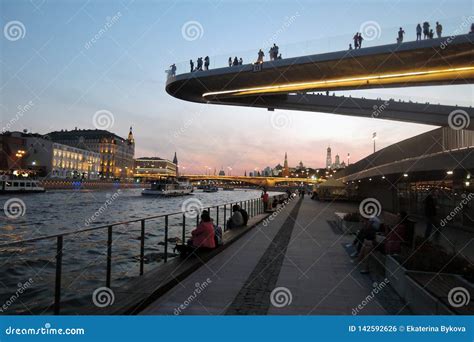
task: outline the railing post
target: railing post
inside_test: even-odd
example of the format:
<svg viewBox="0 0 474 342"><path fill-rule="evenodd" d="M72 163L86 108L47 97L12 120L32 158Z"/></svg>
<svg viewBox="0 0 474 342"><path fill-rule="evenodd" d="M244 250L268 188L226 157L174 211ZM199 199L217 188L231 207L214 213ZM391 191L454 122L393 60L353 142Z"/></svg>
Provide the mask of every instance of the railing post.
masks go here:
<svg viewBox="0 0 474 342"><path fill-rule="evenodd" d="M182 242L183 244L187 243L185 241L186 236L185 238L186 218L185 214L184 213L183 215L182 226Z"/></svg>
<svg viewBox="0 0 474 342"><path fill-rule="evenodd" d="M224 231L226 230L227 222L226 218L227 214L226 213L226 209L227 205L225 203L224 206L224 225L223 223L224 227Z"/></svg>
<svg viewBox="0 0 474 342"><path fill-rule="evenodd" d="M168 244L168 215L166 215L165 218L165 230L164 253L164 262L167 262L167 258Z"/></svg>
<svg viewBox="0 0 474 342"><path fill-rule="evenodd" d="M219 225L219 206L217 206L216 209L216 225Z"/></svg>
<svg viewBox="0 0 474 342"><path fill-rule="evenodd" d="M60 314L61 290L62 267L63 242L63 236L61 235L57 237L56 263L55 289L54 312L55 316Z"/></svg>
<svg viewBox="0 0 474 342"><path fill-rule="evenodd" d="M112 226L109 226L108 229L107 251L107 262L106 281L106 287L110 288L111 284L111 273L112 245Z"/></svg>
<svg viewBox="0 0 474 342"><path fill-rule="evenodd" d="M140 275L143 275L144 273L144 252L145 234L145 220L141 220L141 229L140 248Z"/></svg>

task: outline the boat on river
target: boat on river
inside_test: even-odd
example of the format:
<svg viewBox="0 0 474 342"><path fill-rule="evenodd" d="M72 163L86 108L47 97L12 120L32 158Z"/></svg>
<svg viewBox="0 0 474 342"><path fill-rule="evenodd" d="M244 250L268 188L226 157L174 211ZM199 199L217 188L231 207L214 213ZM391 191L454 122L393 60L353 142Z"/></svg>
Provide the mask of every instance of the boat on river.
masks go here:
<svg viewBox="0 0 474 342"><path fill-rule="evenodd" d="M207 185L203 188L203 192L211 193L212 192L218 192L218 190L217 186L210 184L208 185Z"/></svg>
<svg viewBox="0 0 474 342"><path fill-rule="evenodd" d="M190 195L194 191L192 184L188 180L184 179L176 179L165 179L151 182L151 187L143 190L141 195L148 196L153 196L170 197Z"/></svg>
<svg viewBox="0 0 474 342"><path fill-rule="evenodd" d="M40 185L38 180L30 179L13 179L7 176L0 176L0 194L25 193L41 193L45 192L45 188Z"/></svg>

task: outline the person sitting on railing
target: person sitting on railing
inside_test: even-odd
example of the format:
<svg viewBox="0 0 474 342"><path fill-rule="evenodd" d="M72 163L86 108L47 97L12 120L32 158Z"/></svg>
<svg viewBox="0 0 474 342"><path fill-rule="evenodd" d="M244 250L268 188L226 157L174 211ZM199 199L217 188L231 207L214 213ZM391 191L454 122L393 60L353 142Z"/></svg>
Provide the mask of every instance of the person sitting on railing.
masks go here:
<svg viewBox="0 0 474 342"><path fill-rule="evenodd" d="M227 222L227 228L230 229L239 227L243 226L244 222L243 216L242 215L239 209L240 209L238 205L233 205L232 209L233 213L233 214L229 219Z"/></svg>
<svg viewBox="0 0 474 342"><path fill-rule="evenodd" d="M215 240L215 231L213 223L208 211L204 209L201 215L201 220L197 227L191 232L192 238L188 241L188 245L196 249L212 249L216 247Z"/></svg>

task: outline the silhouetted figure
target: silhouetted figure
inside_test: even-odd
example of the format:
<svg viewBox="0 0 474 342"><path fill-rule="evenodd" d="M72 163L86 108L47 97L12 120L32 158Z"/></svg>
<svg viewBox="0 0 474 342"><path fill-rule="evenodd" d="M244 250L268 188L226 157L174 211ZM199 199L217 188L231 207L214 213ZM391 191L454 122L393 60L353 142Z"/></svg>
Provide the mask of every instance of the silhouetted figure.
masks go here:
<svg viewBox="0 0 474 342"><path fill-rule="evenodd" d="M418 25L416 27L416 41L417 41L421 40L422 30L422 28L420 24L418 22Z"/></svg>
<svg viewBox="0 0 474 342"><path fill-rule="evenodd" d="M358 34L358 40L357 38L358 42L358 48L360 49L362 45L363 38L361 33Z"/></svg>
<svg viewBox="0 0 474 342"><path fill-rule="evenodd" d="M436 22L436 33L438 38L441 38L442 34L442 26L443 25L439 24L439 22Z"/></svg>
<svg viewBox="0 0 474 342"><path fill-rule="evenodd" d="M239 65L243 65L243 60L241 57L239 60Z"/></svg>
<svg viewBox="0 0 474 342"><path fill-rule="evenodd" d="M359 45L358 40L358 32L354 35L353 39L354 43L354 49L358 49Z"/></svg>
<svg viewBox="0 0 474 342"><path fill-rule="evenodd" d="M425 216L426 220L425 239L427 239L431 236L432 230L434 226L435 220L437 213L436 202L433 196L430 194L425 198L424 205Z"/></svg>
<svg viewBox="0 0 474 342"><path fill-rule="evenodd" d="M423 33L424 39L428 39L429 37L430 28L430 24L429 23L425 21L423 24Z"/></svg>
<svg viewBox="0 0 474 342"><path fill-rule="evenodd" d="M194 72L194 64L193 60L190 60L190 72Z"/></svg>
<svg viewBox="0 0 474 342"><path fill-rule="evenodd" d="M279 51L279 47L274 43L272 48L273 50L273 60L277 59L278 57Z"/></svg>
<svg viewBox="0 0 474 342"><path fill-rule="evenodd" d="M403 40L405 32L402 28L403 27L400 27L398 33L397 43L400 44L404 41Z"/></svg>
<svg viewBox="0 0 474 342"><path fill-rule="evenodd" d="M471 26L470 32L468 33L473 34L474 34L474 23L472 23Z"/></svg>
<svg viewBox="0 0 474 342"><path fill-rule="evenodd" d="M210 60L209 56L206 56L204 59L204 70L209 70Z"/></svg>
<svg viewBox="0 0 474 342"><path fill-rule="evenodd" d="M237 57L235 57L233 61L233 66L238 66L239 64Z"/></svg>
<svg viewBox="0 0 474 342"><path fill-rule="evenodd" d="M282 54L280 53L277 58L279 60L283 59L282 58Z"/></svg>
<svg viewBox="0 0 474 342"><path fill-rule="evenodd" d="M197 60L197 66L196 70L202 71L203 64L203 60L202 57L199 57Z"/></svg>
<svg viewBox="0 0 474 342"><path fill-rule="evenodd" d="M429 39L433 39L434 38L434 34L433 29L430 29L429 34Z"/></svg>
<svg viewBox="0 0 474 342"><path fill-rule="evenodd" d="M229 67L233 66L232 65L232 59L233 58L229 57L228 62Z"/></svg>
<svg viewBox="0 0 474 342"><path fill-rule="evenodd" d="M258 54L257 64L258 63L263 63L264 51L263 53L262 49L259 49Z"/></svg>
<svg viewBox="0 0 474 342"><path fill-rule="evenodd" d="M349 44L349 50L353 50L352 44Z"/></svg>
<svg viewBox="0 0 474 342"><path fill-rule="evenodd" d="M175 64L172 64L170 67L170 69L168 75L170 77L174 77L176 74L176 69L177 69Z"/></svg>

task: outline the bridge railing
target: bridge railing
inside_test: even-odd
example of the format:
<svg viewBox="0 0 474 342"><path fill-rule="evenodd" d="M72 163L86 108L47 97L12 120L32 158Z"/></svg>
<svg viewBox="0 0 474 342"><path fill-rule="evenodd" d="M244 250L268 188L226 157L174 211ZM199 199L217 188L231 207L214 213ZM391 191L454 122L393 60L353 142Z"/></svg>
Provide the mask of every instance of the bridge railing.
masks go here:
<svg viewBox="0 0 474 342"><path fill-rule="evenodd" d="M48 265L44 265L40 270L44 274L36 274L37 278L46 276L55 278L53 282L48 282L54 293L53 299L31 297L31 302L35 302L35 309L40 309L42 313L52 312L57 315L61 313L65 277L75 278L79 276L72 274L64 274L64 260L67 255L67 244L78 244L96 235L95 243L102 244L102 248L96 248L89 251L105 261L105 276L102 281L102 286L109 288L113 285L114 261L122 265L124 260L133 257L139 264L136 276L142 276L145 272L145 265L150 257L146 256L145 251L147 247L157 250L157 245L161 246L162 256L161 262L167 263L169 259L177 255L170 251L170 244L179 241L186 243L190 231L199 223L201 210L207 209L216 224L227 230L227 221L232 214L232 206L237 204L248 212L249 218L263 213L264 208L261 197L247 200L232 202L196 209L195 207L182 211L119 222L111 224L46 236L0 244L0 251L10 256L6 261L4 260L2 267L6 267L14 252L19 249L30 250L36 250L49 247L41 255L54 252L46 263L54 267L54 272L47 272ZM118 251L115 247L120 247L119 239L123 238L124 234L128 234L128 239L138 240L137 251L131 253L129 244ZM77 261L77 256L69 255L72 261L81 271L90 265L84 266L89 260ZM36 259L25 257L26 261L25 267L35 264L40 258ZM19 272L18 265L7 267L10 272ZM43 296L42 289L35 289L36 293ZM161 241L151 239L152 235L160 237ZM1 297L10 298L11 294L4 293ZM94 275L101 272L97 267L93 271ZM132 224L139 224L139 229L133 229ZM0 271L6 277L7 271ZM78 300L69 296L69 300ZM146 244L151 242L151 247ZM81 286L81 291L86 292ZM24 311L24 306L19 312ZM126 273L130 273L129 267ZM16 292L10 289L12 294ZM121 274L122 280L125 275ZM93 286L97 286L96 281Z"/></svg>
<svg viewBox="0 0 474 342"><path fill-rule="evenodd" d="M297 22L299 17L297 14L288 17L288 23L282 21L282 30L277 29L274 34L267 36L262 36L262 41L260 46L247 50L228 52L221 54L209 54L210 60L209 68L212 69L229 67L229 57L238 59L242 58L244 65L254 63L257 59L258 50L261 48L265 55L264 61L269 61L269 49L276 43L279 47L279 53L282 53L282 59L302 56L348 50L350 43L354 49L353 38L356 32L362 33L363 40L362 44L362 48L396 43L400 26L405 30L404 42L412 41L416 41L416 25L419 23L403 23L399 26L385 27L383 23L371 20L362 22L359 27L354 27L354 32L328 36L324 36L320 34L315 39L302 42L298 42L289 44L279 44L279 37L281 34L281 30L292 32L292 23ZM439 20L443 27L442 36L448 38L449 36L465 34L469 33L470 27L474 16L461 16ZM196 61L198 57L204 58L206 55L204 51L202 56L188 56L188 59L175 62L176 68L176 74L181 74L190 72L190 58L194 63L194 68L198 67ZM434 20L429 20L430 26L434 33L434 38L437 38L436 29L436 19ZM315 32L317 36L317 25L315 25ZM424 22L420 20L420 25Z"/></svg>

